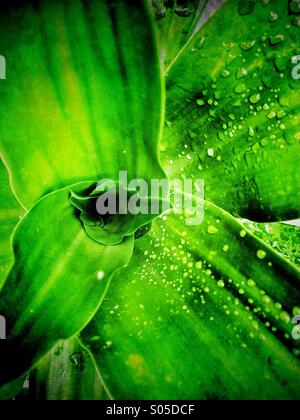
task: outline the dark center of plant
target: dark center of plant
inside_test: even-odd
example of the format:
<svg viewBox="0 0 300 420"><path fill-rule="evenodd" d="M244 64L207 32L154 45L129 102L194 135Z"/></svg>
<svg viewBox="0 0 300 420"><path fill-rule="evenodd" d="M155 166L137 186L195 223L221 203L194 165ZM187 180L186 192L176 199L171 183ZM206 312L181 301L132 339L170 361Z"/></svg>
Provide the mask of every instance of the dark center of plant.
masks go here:
<svg viewBox="0 0 300 420"><path fill-rule="evenodd" d="M82 191L70 191L70 202L75 208L76 214L80 219L88 235L94 240L105 245L116 245L121 243L129 236L133 235L137 238L144 236L150 229L152 220L159 215L162 210L162 200L158 199L159 212L155 214L139 212L133 214L128 211L128 203L131 198L138 195L137 191L123 188L118 182L112 184L106 183L99 185L94 184L89 188ZM140 208L143 208L142 203L148 204L153 198L140 196ZM147 208L152 207L147 205Z"/></svg>

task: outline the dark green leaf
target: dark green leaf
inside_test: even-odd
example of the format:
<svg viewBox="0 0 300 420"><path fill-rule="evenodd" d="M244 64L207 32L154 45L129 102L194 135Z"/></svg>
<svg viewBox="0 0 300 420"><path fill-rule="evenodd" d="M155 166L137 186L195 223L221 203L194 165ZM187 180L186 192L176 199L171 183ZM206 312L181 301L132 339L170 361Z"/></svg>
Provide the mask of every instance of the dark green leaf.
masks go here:
<svg viewBox="0 0 300 420"><path fill-rule="evenodd" d="M167 123L161 148L164 164L171 177L183 176L205 179L205 198L236 215L260 221L296 219L299 215L300 191L299 139L300 111L299 101L300 81L292 78L292 57L300 53L299 28L294 16L289 14L288 3L277 0L268 2L247 2L229 0L199 32L187 46L171 70L167 79Z"/></svg>

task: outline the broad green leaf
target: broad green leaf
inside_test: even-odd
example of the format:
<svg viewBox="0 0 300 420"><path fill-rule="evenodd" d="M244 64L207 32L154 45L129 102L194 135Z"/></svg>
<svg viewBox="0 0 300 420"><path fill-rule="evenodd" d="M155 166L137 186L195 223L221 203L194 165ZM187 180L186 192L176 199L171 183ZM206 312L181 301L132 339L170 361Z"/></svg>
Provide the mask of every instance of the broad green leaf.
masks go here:
<svg viewBox="0 0 300 420"><path fill-rule="evenodd" d="M290 261L300 267L300 228L296 226L293 226L281 223L271 223L263 224L246 221L245 226L256 236L261 239L270 246Z"/></svg>
<svg viewBox="0 0 300 420"><path fill-rule="evenodd" d="M127 170L129 179L140 178L147 180L161 177L162 173L157 158L157 142L160 134L163 104L163 90L160 76L159 59L150 14L145 1L136 3L129 0L105 1L32 0L21 4L14 0L1 8L0 27L0 51L7 59L7 79L0 83L0 112L1 116L0 131L0 149L13 175L13 185L18 196L28 209L44 194L80 181L117 177L119 170Z"/></svg>
<svg viewBox="0 0 300 420"><path fill-rule="evenodd" d="M6 169L0 157L0 288L4 280L13 258L10 238L12 231L24 213L24 211L13 195L13 194L10 188L9 178Z"/></svg>
<svg viewBox="0 0 300 420"><path fill-rule="evenodd" d="M128 268L116 274L106 299L90 324L81 334L81 338L90 349L114 398L133 399L286 399L299 398L300 374L299 343L291 338L293 326L291 319L299 310L300 291L299 284L300 279L299 270L250 233L246 228L229 215L211 204L206 204L204 225L188 227L182 217L169 215L154 223L150 234L136 242L134 256Z"/></svg>
<svg viewBox="0 0 300 420"><path fill-rule="evenodd" d="M185 45L191 37L215 11L224 2L221 0L215 0L211 1L205 0L199 0L179 1L173 2L162 0L153 0L152 3L157 24L159 36L159 40L161 59L165 68L169 69L174 63L180 55Z"/></svg>
<svg viewBox="0 0 300 420"><path fill-rule="evenodd" d="M238 216L260 221L295 219L299 216L300 190L299 139L300 109L299 104L300 82L292 77L293 67L292 58L300 54L299 21L297 14L289 12L288 1L275 0L271 2L230 0L205 24L187 46L170 71L167 80L167 123L161 148L164 166L172 178L182 176L204 179L206 186L206 199Z"/></svg>
<svg viewBox="0 0 300 420"><path fill-rule="evenodd" d="M100 375L88 351L82 347L76 337L69 340L58 343L57 347L41 360L30 374L29 387L29 400L110 400L109 392L106 388Z"/></svg>
<svg viewBox="0 0 300 420"><path fill-rule="evenodd" d="M18 226L13 238L15 262L1 291L0 298L0 312L7 320L7 340L0 340L0 385L12 380L23 374L54 346L58 340L69 338L81 330L91 319L101 303L110 283L111 277L115 271L129 262L132 253L133 236L117 246L103 246L92 240L86 233L69 200L70 190L77 191L87 187L81 183L46 196L38 202Z"/></svg>

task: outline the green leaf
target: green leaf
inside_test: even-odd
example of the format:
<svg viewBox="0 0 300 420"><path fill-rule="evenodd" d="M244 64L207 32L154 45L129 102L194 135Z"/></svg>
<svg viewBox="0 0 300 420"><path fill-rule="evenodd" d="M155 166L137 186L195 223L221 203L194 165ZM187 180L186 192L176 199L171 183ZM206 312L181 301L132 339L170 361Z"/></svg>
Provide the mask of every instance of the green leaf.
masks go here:
<svg viewBox="0 0 300 420"><path fill-rule="evenodd" d="M169 73L167 80L167 124L161 149L164 166L172 178L182 176L204 179L206 186L206 198L235 215L259 221L296 219L299 215L300 190L299 139L300 109L299 104L300 82L292 78L292 57L299 54L299 28L294 15L289 14L288 4L279 0L268 2L246 2L230 0L209 20L187 46Z"/></svg>
<svg viewBox="0 0 300 420"><path fill-rule="evenodd" d="M18 198L29 208L44 194L80 181L93 179L97 181L103 178L117 179L119 170L127 170L129 179L140 178L147 180L162 177L162 172L157 157L157 144L161 128L163 112L163 90L160 76L159 59L150 14L145 1L135 3L129 0L106 1L60 0L41 0L37 2L32 0L21 5L16 1L2 7L0 21L0 51L7 59L7 80L2 81L0 87L0 112L2 116L0 127L0 149L13 175L13 184Z"/></svg>
<svg viewBox="0 0 300 420"><path fill-rule="evenodd" d="M271 223L263 224L246 221L245 226L256 236L261 239L270 246L290 261L300 267L300 228L296 226L293 226L281 223Z"/></svg>
<svg viewBox="0 0 300 420"><path fill-rule="evenodd" d="M26 378L24 377L20 377L14 381L9 383L5 385L0 388L0 401L7 401L12 400L16 397L22 393L24 383Z"/></svg>
<svg viewBox="0 0 300 420"><path fill-rule="evenodd" d="M0 288L4 280L12 262L13 256L10 237L13 230L16 225L24 213L24 209L20 205L15 198L10 188L9 177L1 158L0 159Z"/></svg>
<svg viewBox="0 0 300 420"><path fill-rule="evenodd" d="M7 320L7 340L0 340L0 385L12 380L23 374L54 346L58 340L69 338L81 330L90 320L98 309L109 286L112 274L118 269L128 263L131 257L133 244L133 236L117 246L103 246L89 238L69 201L69 191L87 188L87 183L81 183L48 195L39 201L18 226L13 237L15 262L1 291L0 312Z"/></svg>
<svg viewBox="0 0 300 420"><path fill-rule="evenodd" d="M152 3L157 24L159 36L159 43L161 52L161 56L164 66L167 70L171 67L180 55L185 45L191 37L199 28L215 11L220 6L223 1L219 0L209 1L205 0L189 1L177 1L176 3L163 0L153 0Z"/></svg>
<svg viewBox="0 0 300 420"><path fill-rule="evenodd" d="M261 241L255 238L246 228L225 212L207 202L205 210L205 223L199 226L187 227L183 217L169 215L153 223L153 229L149 235L136 242L134 256L129 267L115 275L114 280L103 304L90 324L81 334L81 338L90 349L114 398L134 399L299 399L300 374L299 345L291 336L293 326L290 318L299 311L300 291L299 285L300 275L298 270Z"/></svg>
<svg viewBox="0 0 300 420"><path fill-rule="evenodd" d="M106 388L93 360L90 356L89 352L81 346L78 339L72 338L70 340L58 343L56 348L54 349L40 361L30 375L29 386L29 400L108 400L111 398L109 392Z"/></svg>

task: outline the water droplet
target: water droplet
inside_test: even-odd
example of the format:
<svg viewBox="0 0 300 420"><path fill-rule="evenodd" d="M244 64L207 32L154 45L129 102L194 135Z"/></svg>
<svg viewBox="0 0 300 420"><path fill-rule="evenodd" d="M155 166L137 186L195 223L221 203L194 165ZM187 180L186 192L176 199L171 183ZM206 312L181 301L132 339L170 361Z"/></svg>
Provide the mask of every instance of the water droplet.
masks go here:
<svg viewBox="0 0 300 420"><path fill-rule="evenodd" d="M238 101L235 101L232 105L235 107L240 107L242 104L240 100L236 100Z"/></svg>
<svg viewBox="0 0 300 420"><path fill-rule="evenodd" d="M266 257L266 252L264 250L260 250L260 248L257 252L257 257L262 260Z"/></svg>
<svg viewBox="0 0 300 420"><path fill-rule="evenodd" d="M75 352L70 356L70 360L73 365L77 370L84 371L86 366L86 364L84 352Z"/></svg>
<svg viewBox="0 0 300 420"><path fill-rule="evenodd" d="M198 99L196 102L198 106L202 106L205 105L205 101L202 99Z"/></svg>
<svg viewBox="0 0 300 420"><path fill-rule="evenodd" d="M223 280L219 280L217 283L217 286L221 288L224 288L225 285Z"/></svg>
<svg viewBox="0 0 300 420"><path fill-rule="evenodd" d="M203 36L200 40L195 43L195 47L198 49L202 49L204 46L206 38L204 37Z"/></svg>
<svg viewBox="0 0 300 420"><path fill-rule="evenodd" d="M272 119L275 118L276 114L274 111L272 111L267 115L268 119Z"/></svg>
<svg viewBox="0 0 300 420"><path fill-rule="evenodd" d="M202 269L203 265L202 261L198 261L197 263L196 261L195 268L199 270Z"/></svg>
<svg viewBox="0 0 300 420"><path fill-rule="evenodd" d="M236 74L236 78L239 79L240 79L246 76L248 73L247 69L243 68L241 68L237 70Z"/></svg>
<svg viewBox="0 0 300 420"><path fill-rule="evenodd" d="M247 89L245 85L246 84L240 83L236 86L235 86L234 90L236 94L237 93L240 94L246 91Z"/></svg>
<svg viewBox="0 0 300 420"><path fill-rule="evenodd" d="M250 137L254 137L255 136L255 132L254 128L250 126L248 132L248 133Z"/></svg>
<svg viewBox="0 0 300 420"><path fill-rule="evenodd" d="M162 0L153 0L152 5L153 3L153 7L157 10L155 10L155 15L158 20L164 18L166 14L167 10L167 9L164 4Z"/></svg>
<svg viewBox="0 0 300 420"><path fill-rule="evenodd" d="M256 283L251 279L250 278L247 282L247 285L252 288L253 287L257 286L256 285Z"/></svg>
<svg viewBox="0 0 300 420"><path fill-rule="evenodd" d="M254 94L249 97L249 101L253 104L255 104L259 102L261 98L261 95L258 93L256 93Z"/></svg>
<svg viewBox="0 0 300 420"><path fill-rule="evenodd" d="M207 155L210 157L214 157L214 149L212 148L208 148L207 151Z"/></svg>
<svg viewBox="0 0 300 420"><path fill-rule="evenodd" d="M244 41L240 43L240 48L245 51L249 51L250 50L254 47L255 43L255 40L252 40L248 41Z"/></svg>
<svg viewBox="0 0 300 420"><path fill-rule="evenodd" d="M97 274L97 280L100 281L105 277L105 273L103 271L99 271Z"/></svg>
<svg viewBox="0 0 300 420"><path fill-rule="evenodd" d="M300 315L300 307L294 307L293 310L293 315L295 316Z"/></svg>
<svg viewBox="0 0 300 420"><path fill-rule="evenodd" d="M284 40L284 35L280 34L275 35L277 36L271 36L269 39L270 44L273 46L275 46L283 42Z"/></svg>
<svg viewBox="0 0 300 420"><path fill-rule="evenodd" d="M284 311L283 310L280 314L280 319L284 322L286 323L290 322L290 317L288 313Z"/></svg>
<svg viewBox="0 0 300 420"><path fill-rule="evenodd" d="M240 232L240 236L243 238L246 237L246 233L247 234L245 230L241 230Z"/></svg>
<svg viewBox="0 0 300 420"><path fill-rule="evenodd" d="M207 232L210 234L215 234L219 231L218 230L215 226L211 225L207 228Z"/></svg>
<svg viewBox="0 0 300 420"><path fill-rule="evenodd" d="M223 250L224 252L228 252L229 248L229 247L227 244L223 246Z"/></svg>
<svg viewBox="0 0 300 420"><path fill-rule="evenodd" d="M175 14L176 14L181 17L187 17L193 14L193 10L183 5L179 5L179 3L175 8L174 10Z"/></svg>
<svg viewBox="0 0 300 420"><path fill-rule="evenodd" d="M225 78L226 78L230 76L230 72L228 70L224 69L221 74L222 77Z"/></svg>
<svg viewBox="0 0 300 420"><path fill-rule="evenodd" d="M284 110L279 110L281 111L278 111L276 115L278 119L282 119L286 114Z"/></svg>
<svg viewBox="0 0 300 420"><path fill-rule="evenodd" d="M54 354L54 355L58 357L62 355L61 354L63 353L63 348L62 346L58 346L55 351Z"/></svg>

